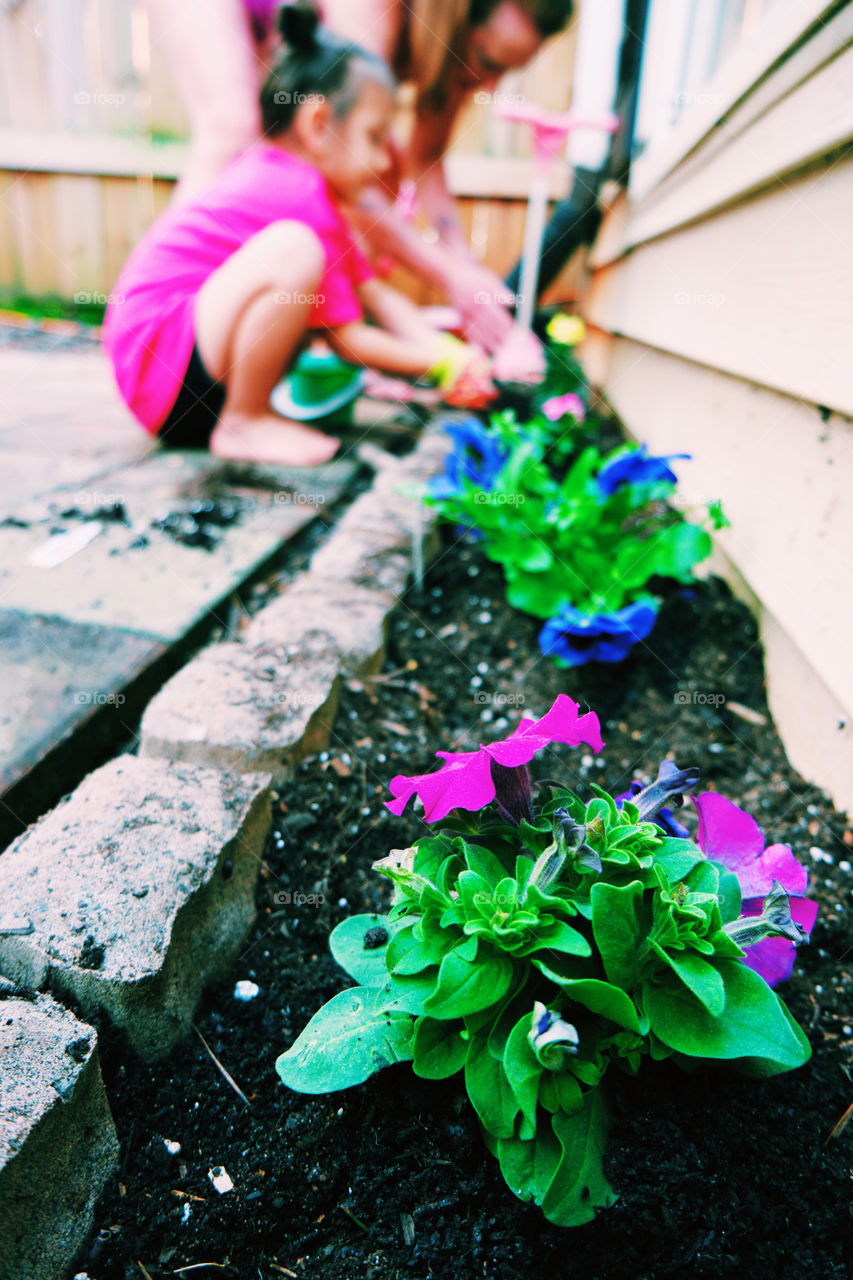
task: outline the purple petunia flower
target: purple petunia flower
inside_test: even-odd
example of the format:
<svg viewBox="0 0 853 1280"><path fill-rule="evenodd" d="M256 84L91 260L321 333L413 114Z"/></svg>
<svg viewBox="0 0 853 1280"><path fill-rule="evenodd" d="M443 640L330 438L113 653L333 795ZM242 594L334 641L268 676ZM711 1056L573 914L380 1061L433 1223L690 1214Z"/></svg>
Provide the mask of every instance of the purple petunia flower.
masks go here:
<svg viewBox="0 0 853 1280"><path fill-rule="evenodd" d="M791 917L807 934L811 933L818 911L818 904L804 897L807 884L807 869L798 862L789 846L776 844L766 847L763 833L753 817L724 797L712 792L706 792L692 798L700 817L697 842L707 857L721 864L734 873L740 882L742 898L742 916L761 916L765 897L776 880L790 897ZM791 976L795 958L795 946L785 938L771 937L747 947L744 962L773 986Z"/></svg>
<svg viewBox="0 0 853 1280"><path fill-rule="evenodd" d="M539 636L539 645L543 653L556 659L562 665L569 667L580 666L590 661L617 662L625 658L634 644L648 636L654 625L657 614L657 603L648 599L635 602L611 613L584 613L567 603L562 606L557 614L546 622Z"/></svg>
<svg viewBox="0 0 853 1280"><path fill-rule="evenodd" d="M624 484L647 484L664 481L673 484L677 483L677 477L668 464L675 459L688 459L692 456L688 454L679 454L660 456L647 456L647 446L642 444L637 447L621 450L604 464L599 472L596 482L600 493L605 497L610 497Z"/></svg>
<svg viewBox="0 0 853 1280"><path fill-rule="evenodd" d="M526 767L537 751L555 742L576 746L584 743L599 753L603 748L598 717L593 711L580 715L578 704L564 694L559 694L548 713L537 720L523 720L510 737L472 752L457 753L440 751L435 754L447 763L431 774L412 776L396 775L389 784L394 799L385 804L392 813L401 814L409 800L417 793L424 804L426 822L438 821L456 807L477 812L496 799L507 816L514 820L528 816L530 790Z"/></svg>

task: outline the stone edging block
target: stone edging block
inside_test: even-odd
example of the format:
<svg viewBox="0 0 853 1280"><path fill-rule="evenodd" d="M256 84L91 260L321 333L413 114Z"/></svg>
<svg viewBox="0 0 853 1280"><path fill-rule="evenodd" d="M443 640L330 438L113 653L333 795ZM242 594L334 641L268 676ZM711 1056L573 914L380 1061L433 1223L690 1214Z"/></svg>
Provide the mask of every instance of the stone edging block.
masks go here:
<svg viewBox="0 0 853 1280"><path fill-rule="evenodd" d="M332 656L300 656L258 651L238 642L210 645L179 671L152 700L142 718L140 758L160 757L228 771L266 771L279 780L300 757L326 746L339 699L338 665Z"/></svg>
<svg viewBox="0 0 853 1280"><path fill-rule="evenodd" d="M0 895L5 920L14 926L0 931L0 970L20 985L74 998L86 1015L103 1008L143 1058L153 1060L164 1056L187 1031L205 984L230 968L255 918L255 888L270 818L269 775L228 775L215 771L123 755L90 774L69 797L20 836L0 858Z"/></svg>
<svg viewBox="0 0 853 1280"><path fill-rule="evenodd" d="M65 1274L92 1227L95 1204L107 1179L117 1164L119 1146L100 1071L95 1030L42 994L34 999L0 998L0 1223L0 1280L54 1280Z"/></svg>
<svg viewBox="0 0 853 1280"><path fill-rule="evenodd" d="M410 456L400 459L372 450L379 467L373 486L349 507L323 546L313 555L311 566L255 617L242 640L209 646L166 684L148 707L142 719L140 756L182 761L227 770L262 770L282 783L295 761L328 745L338 701L340 678L377 672L383 661L388 616L407 585L414 561L419 569L430 554L435 521L417 496L404 492L421 488L447 455L445 432L430 427Z"/></svg>
<svg viewBox="0 0 853 1280"><path fill-rule="evenodd" d="M360 587L353 584L324 578L311 571L294 579L282 594L259 612L245 632L244 643L257 653L283 654L292 659L333 660L344 677L374 674L380 669L383 661L388 618L397 600L392 592Z"/></svg>

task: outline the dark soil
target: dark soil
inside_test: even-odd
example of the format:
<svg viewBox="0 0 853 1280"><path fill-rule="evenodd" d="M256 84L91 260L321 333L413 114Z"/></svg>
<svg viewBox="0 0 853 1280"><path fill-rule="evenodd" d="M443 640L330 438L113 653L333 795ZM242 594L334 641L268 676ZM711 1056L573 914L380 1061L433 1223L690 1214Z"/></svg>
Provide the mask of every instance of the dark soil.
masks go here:
<svg viewBox="0 0 853 1280"><path fill-rule="evenodd" d="M852 1274L851 1126L832 1132L853 1100L853 945L849 902L853 834L821 793L791 770L766 710L761 652L753 619L717 580L671 596L648 643L624 665L561 672L538 654L537 624L505 605L500 570L451 535L428 580L396 613L384 674L346 689L329 751L305 762L280 797L258 889L259 921L228 984L211 993L197 1018L198 1030L248 1098L247 1106L222 1076L196 1034L156 1068L141 1066L107 1035L102 1048L105 1079L122 1146L122 1165L99 1206L91 1246L79 1265L97 1280L183 1275L350 1280L577 1277L589 1280L751 1275L839 1280ZM425 829L413 814L396 819L382 807L391 775L427 771L437 748L460 749L508 733L524 709L540 716L562 690L599 712L607 745L600 761L580 749L556 748L536 761L540 777L569 777L580 790L595 780L618 792L635 774L654 775L664 754L701 768L703 786L720 790L755 814L770 841L788 841L810 868L821 916L783 996L814 1044L813 1060L799 1071L766 1081L747 1080L721 1069L686 1075L671 1065L646 1062L638 1078L610 1077L613 1121L607 1169L621 1199L593 1223L571 1231L554 1227L511 1194L483 1145L459 1080L425 1083L402 1064L347 1092L322 1097L297 1096L278 1082L273 1063L325 1000L349 983L327 952L328 931L348 913L385 909L389 890L370 864ZM248 1003L233 998L234 980L253 979L261 992ZM219 1195L208 1176L221 1165L235 1188Z"/></svg>

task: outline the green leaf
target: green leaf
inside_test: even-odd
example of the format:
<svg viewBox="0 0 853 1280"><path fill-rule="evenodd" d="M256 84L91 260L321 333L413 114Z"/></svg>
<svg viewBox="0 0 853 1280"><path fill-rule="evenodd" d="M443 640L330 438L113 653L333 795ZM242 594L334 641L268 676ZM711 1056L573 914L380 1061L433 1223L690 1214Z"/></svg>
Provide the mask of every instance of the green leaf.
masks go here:
<svg viewBox="0 0 853 1280"><path fill-rule="evenodd" d="M562 978L543 963L539 967L544 974L559 984L567 997L590 1010L626 1029L640 1034L644 1033L637 1010L629 996L621 989L609 983L600 980L587 978L571 979ZM566 1014L567 1020L571 1021L570 1010Z"/></svg>
<svg viewBox="0 0 853 1280"><path fill-rule="evenodd" d="M601 881L593 885L591 892L593 934L600 953L607 978L613 985L629 990L636 979L638 969L638 954L644 933L640 918L640 906L643 894L643 886L638 880L619 888Z"/></svg>
<svg viewBox="0 0 853 1280"><path fill-rule="evenodd" d="M719 960L719 970L725 985L726 1002L723 1016L715 1018L680 982L654 981L644 984L643 997L653 1030L660 1039L672 1049L692 1057L761 1060L761 1074L772 1074L801 1066L811 1055L807 1040L780 1000L761 977L738 960Z"/></svg>
<svg viewBox="0 0 853 1280"><path fill-rule="evenodd" d="M444 1079L463 1069L468 1051L468 1043L460 1033L460 1028L453 1024L426 1017L419 1017L414 1025L413 1040L413 1070L416 1075L429 1079Z"/></svg>
<svg viewBox="0 0 853 1280"><path fill-rule="evenodd" d="M454 944L454 935L448 932L438 941L425 942L417 936L416 922L412 921L397 930L385 949L387 971L395 975L409 975L419 973L432 966L439 966L443 954Z"/></svg>
<svg viewBox="0 0 853 1280"><path fill-rule="evenodd" d="M551 925L540 929L532 940L515 953L520 956L525 956L544 950L554 950L565 954L579 956L588 956L592 953L590 945L583 935L563 921L554 921Z"/></svg>
<svg viewBox="0 0 853 1280"><path fill-rule="evenodd" d="M386 1065L412 1059L412 1022L409 1016L377 1008L377 989L358 987L339 993L317 1012L291 1047L277 1058L276 1069L283 1082L294 1090L312 1094L336 1091L361 1083Z"/></svg>
<svg viewBox="0 0 853 1280"><path fill-rule="evenodd" d="M693 867L705 860L705 856L695 843L687 839L665 838L661 846L654 853L654 862L663 869L670 883L674 885L683 880Z"/></svg>
<svg viewBox="0 0 853 1280"><path fill-rule="evenodd" d="M718 1018L722 1015L726 1002L726 992L722 976L715 966L694 952L688 951L666 951L653 942L652 947L663 961L670 967L713 1017Z"/></svg>
<svg viewBox="0 0 853 1280"><path fill-rule="evenodd" d="M390 1011L403 1012L416 1016L422 1015L426 1012L425 1005L435 989L437 974L434 969L427 972L411 975L392 975L382 988L375 989L377 993L377 1004L381 1003L381 1007Z"/></svg>
<svg viewBox="0 0 853 1280"><path fill-rule="evenodd" d="M468 1094L482 1124L492 1135L499 1138L512 1136L519 1108L502 1064L488 1051L487 1038L483 1035L473 1035L469 1043L465 1064L465 1083Z"/></svg>
<svg viewBox="0 0 853 1280"><path fill-rule="evenodd" d="M469 844L466 851L466 860L469 870L475 873L487 882L490 888L494 889L507 874L506 869L498 857L490 850L481 845Z"/></svg>
<svg viewBox="0 0 853 1280"><path fill-rule="evenodd" d="M545 1071L540 1080L539 1100L542 1106L552 1114L561 1109L569 1114L581 1109L584 1096L577 1078L569 1073L557 1073Z"/></svg>
<svg viewBox="0 0 853 1280"><path fill-rule="evenodd" d="M371 914L361 914L346 918L337 925L330 936L330 949L335 960L361 985L369 987L383 986L388 976L386 961L388 942L402 925L401 921L390 921L388 917ZM372 929L384 929L389 937L387 941L378 947L365 947L365 935Z"/></svg>
<svg viewBox="0 0 853 1280"><path fill-rule="evenodd" d="M613 1204L616 1198L611 1186L604 1175L602 1163L607 1143L608 1119L600 1088L585 1095L583 1109L568 1115L560 1110L552 1118L552 1127L562 1149L560 1161L542 1202L542 1210L547 1219L559 1226L576 1226L591 1221L598 1211Z"/></svg>
<svg viewBox="0 0 853 1280"><path fill-rule="evenodd" d="M531 1028L531 1012L527 1011L516 1023L507 1040L503 1057L503 1067L512 1092L522 1114L522 1123L519 1137L531 1138L536 1130L536 1117L539 1080L543 1070L530 1045L528 1035Z"/></svg>
<svg viewBox="0 0 853 1280"><path fill-rule="evenodd" d="M434 992L425 1003L424 1012L433 1017L444 1019L458 1018L489 1007L499 1001L509 989L513 979L513 963L508 957L481 942L475 959L465 959L456 948L443 958Z"/></svg>
<svg viewBox="0 0 853 1280"><path fill-rule="evenodd" d="M545 543L536 538L528 538L516 551L515 560L520 569L533 573L546 571L552 567L553 561L553 555Z"/></svg>
<svg viewBox="0 0 853 1280"><path fill-rule="evenodd" d="M687 522L678 522L655 535L654 549L649 558L653 563L650 572L684 581L691 579L693 566L710 555L712 548L711 538L707 531L700 526Z"/></svg>
<svg viewBox="0 0 853 1280"><path fill-rule="evenodd" d="M534 1139L525 1140L515 1136L508 1136L494 1144L503 1177L511 1191L521 1200L540 1205L557 1169L563 1150L548 1124L541 1124Z"/></svg>

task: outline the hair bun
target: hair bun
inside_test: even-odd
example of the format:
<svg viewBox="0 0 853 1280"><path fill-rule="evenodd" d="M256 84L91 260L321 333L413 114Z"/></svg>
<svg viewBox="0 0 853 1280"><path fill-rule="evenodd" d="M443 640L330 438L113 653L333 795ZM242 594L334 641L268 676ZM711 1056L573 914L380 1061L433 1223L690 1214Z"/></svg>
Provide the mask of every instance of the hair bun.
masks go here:
<svg viewBox="0 0 853 1280"><path fill-rule="evenodd" d="M295 2L283 4L279 12L279 29L283 40L293 49L309 49L317 45L317 31L320 24L320 15L317 7L313 0L295 0Z"/></svg>

